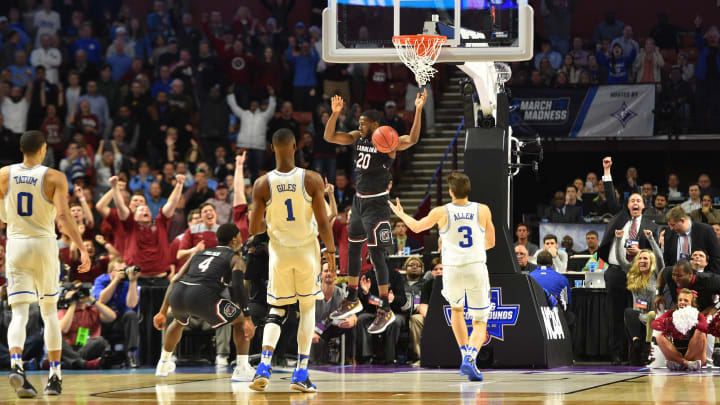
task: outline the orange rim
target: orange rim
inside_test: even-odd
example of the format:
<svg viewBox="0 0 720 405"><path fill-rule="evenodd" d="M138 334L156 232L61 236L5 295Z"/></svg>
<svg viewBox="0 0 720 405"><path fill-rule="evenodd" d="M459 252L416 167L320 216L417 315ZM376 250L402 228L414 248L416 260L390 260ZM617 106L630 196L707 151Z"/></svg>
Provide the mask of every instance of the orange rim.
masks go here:
<svg viewBox="0 0 720 405"><path fill-rule="evenodd" d="M444 45L447 41L447 37L439 35L401 35L399 36L393 36L393 43L397 46L412 46L418 56L425 57L435 57L442 45Z"/></svg>

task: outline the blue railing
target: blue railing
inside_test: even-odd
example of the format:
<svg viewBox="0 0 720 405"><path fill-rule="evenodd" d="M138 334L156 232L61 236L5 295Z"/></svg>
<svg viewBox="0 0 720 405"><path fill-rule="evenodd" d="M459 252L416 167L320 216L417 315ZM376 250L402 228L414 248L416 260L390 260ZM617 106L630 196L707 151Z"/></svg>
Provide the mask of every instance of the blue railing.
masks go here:
<svg viewBox="0 0 720 405"><path fill-rule="evenodd" d="M442 205L442 167L450 152L453 151L453 168L457 169L457 138L461 130L464 126L464 118L456 130L454 135L446 150L433 175L426 187L425 191L425 195L422 201L418 207L418 210L425 204L430 197L430 189L434 182L438 179L437 183L437 206Z"/></svg>

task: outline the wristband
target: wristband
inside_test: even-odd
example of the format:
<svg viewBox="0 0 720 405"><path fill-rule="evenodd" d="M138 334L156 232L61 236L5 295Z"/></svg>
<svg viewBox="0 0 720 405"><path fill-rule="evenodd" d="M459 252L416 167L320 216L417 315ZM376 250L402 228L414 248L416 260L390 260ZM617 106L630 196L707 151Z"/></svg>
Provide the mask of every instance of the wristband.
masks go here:
<svg viewBox="0 0 720 405"><path fill-rule="evenodd" d="M661 296L659 289L656 289L655 291L655 295L657 296Z"/></svg>

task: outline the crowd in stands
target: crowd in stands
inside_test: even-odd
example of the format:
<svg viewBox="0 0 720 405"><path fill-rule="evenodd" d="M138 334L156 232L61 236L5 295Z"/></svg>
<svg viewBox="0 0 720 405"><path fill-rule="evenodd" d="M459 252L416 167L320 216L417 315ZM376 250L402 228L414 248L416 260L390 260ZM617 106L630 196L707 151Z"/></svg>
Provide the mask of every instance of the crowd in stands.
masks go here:
<svg viewBox="0 0 720 405"><path fill-rule="evenodd" d="M536 42L541 43L532 61L512 63L513 75L508 85L520 87L555 88L583 87L606 84L611 85L641 83L655 84L657 89L656 104L657 133L708 133L720 129L718 117L720 102L714 95L720 84L720 64L717 59L720 34L716 25L704 26L702 17L698 16L695 20L671 23L667 13L658 11L656 23L649 32L635 32L631 21L621 22L614 11L608 11L602 21L595 27L592 37L573 36L570 27L580 5L577 0L542 0L536 13L543 19L544 32L536 32Z"/></svg>
<svg viewBox="0 0 720 405"><path fill-rule="evenodd" d="M320 57L321 39L318 23L287 25L293 2L263 2L273 16L261 22L243 5L231 19L216 12L195 15L176 2L154 1L148 16L133 15L127 6L98 11L95 3L41 1L35 8L19 7L13 0L0 24L0 165L20 162L19 136L27 130L42 130L49 146L45 164L63 172L71 185L71 211L93 260L91 272L78 274L78 250L60 228L58 243L67 283L60 317L64 335L63 358L69 368L97 368L111 365L112 342L123 344L122 361L130 368L138 364L138 309L143 287L162 287L192 253L217 243L213 234L219 224L235 221L243 232L254 323L260 326L267 312L264 288L268 270L266 234L248 240L246 221L251 182L274 165L268 139L277 129L291 128L297 139L296 165L317 170L327 177L329 206L335 205L333 229L338 245L340 277L347 274L347 222L354 194L350 150L327 143L322 137L329 114L328 97L338 93L347 101L337 130L357 129L360 112L369 107L383 111L383 122L404 134L412 117L405 109L418 90L410 73L402 65L325 63ZM511 86L558 87L595 84L656 83L663 105L683 115L681 130L717 128L718 97L711 97L720 80L717 28L704 29L698 17L691 53L664 16L639 46L631 28L609 14L598 26L594 38L571 38L568 27L575 1L545 1L541 16L553 23L533 62L515 65ZM313 358L315 362L337 361L336 338L347 334L350 358L362 362L397 362L404 330L411 332L403 357L420 358L419 341L434 278L443 273L439 259L430 265L411 257L392 274L390 302L397 319L381 339L366 334L363 326L372 320L377 286L370 261L364 263L360 295L366 311L336 325L326 318L337 307L342 293L336 274L325 271L322 276L324 298L317 303ZM661 223L671 205L678 202L695 222L714 224L720 236L720 214L713 206L720 195L707 174L698 177L698 184L681 189L676 175L669 175L667 186L639 183L637 170L630 170L617 186L616 202L639 190L648 214ZM592 173L557 192L552 203L538 215L553 222L578 222L589 217L616 214L604 182ZM546 237L542 250L528 241L530 226L517 226L519 263L529 273L543 251L549 253L553 268L563 272L573 243ZM27 357L42 360L40 316L29 323ZM420 248L400 221L395 226L397 254ZM216 331L218 364L226 363L230 352L228 329ZM0 223L0 276L4 275L5 224ZM289 318L284 346L291 346L297 319ZM587 234L588 252L596 255L599 235ZM427 103L426 128L434 127L432 100ZM3 339L0 335L0 367L6 364ZM258 332L251 351L258 353L261 336ZM3 303L2 324L9 320L7 305ZM662 249L667 234L655 236ZM706 122L706 112L712 112L713 121Z"/></svg>

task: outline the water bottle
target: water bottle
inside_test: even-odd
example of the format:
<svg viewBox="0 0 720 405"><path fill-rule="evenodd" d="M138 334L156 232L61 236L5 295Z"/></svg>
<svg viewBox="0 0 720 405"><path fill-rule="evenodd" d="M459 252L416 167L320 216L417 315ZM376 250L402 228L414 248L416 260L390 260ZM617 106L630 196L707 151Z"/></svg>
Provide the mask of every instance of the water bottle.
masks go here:
<svg viewBox="0 0 720 405"><path fill-rule="evenodd" d="M589 260L588 269L589 267L589 272L596 272L597 270L597 266L598 264L594 257L593 257Z"/></svg>

